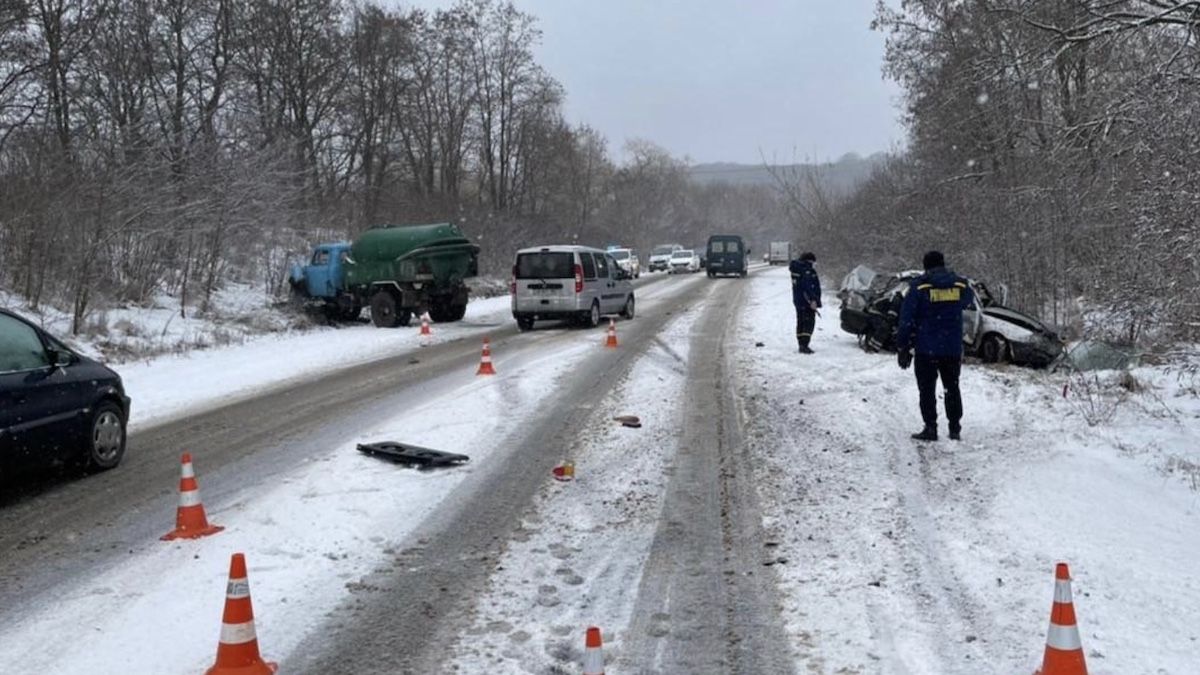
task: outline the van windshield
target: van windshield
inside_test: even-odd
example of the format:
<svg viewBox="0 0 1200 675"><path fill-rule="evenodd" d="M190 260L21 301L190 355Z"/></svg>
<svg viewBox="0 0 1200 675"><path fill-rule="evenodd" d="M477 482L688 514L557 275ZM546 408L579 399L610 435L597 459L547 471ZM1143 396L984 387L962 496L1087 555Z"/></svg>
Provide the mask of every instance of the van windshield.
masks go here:
<svg viewBox="0 0 1200 675"><path fill-rule="evenodd" d="M566 252L538 252L519 254L516 267L516 279L562 279L574 277L574 258L572 253Z"/></svg>

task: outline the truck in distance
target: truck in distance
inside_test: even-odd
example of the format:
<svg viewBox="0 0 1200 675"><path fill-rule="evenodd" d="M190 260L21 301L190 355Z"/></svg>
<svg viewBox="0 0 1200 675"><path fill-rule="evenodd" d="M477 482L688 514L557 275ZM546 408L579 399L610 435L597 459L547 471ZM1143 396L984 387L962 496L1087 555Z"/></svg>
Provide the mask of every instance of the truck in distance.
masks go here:
<svg viewBox="0 0 1200 675"><path fill-rule="evenodd" d="M771 265L788 265L792 258L792 246L790 242L784 241L778 241L776 242L771 242L769 246L769 253L767 262Z"/></svg>
<svg viewBox="0 0 1200 675"><path fill-rule="evenodd" d="M305 303L323 309L328 317L355 320L365 306L370 306L372 322L378 327L407 326L415 313L427 312L435 322L452 322L464 318L468 299L467 278L477 276L479 247L471 243L455 224L442 223L410 226L387 225L370 228L353 242L316 245L308 264L293 267L289 280L294 296Z"/></svg>

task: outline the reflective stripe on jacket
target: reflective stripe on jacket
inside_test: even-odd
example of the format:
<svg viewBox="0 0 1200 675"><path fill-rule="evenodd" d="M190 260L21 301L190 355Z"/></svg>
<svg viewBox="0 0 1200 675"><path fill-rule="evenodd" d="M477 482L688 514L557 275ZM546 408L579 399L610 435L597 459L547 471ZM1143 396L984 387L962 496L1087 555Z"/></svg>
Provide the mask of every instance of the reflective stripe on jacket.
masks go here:
<svg viewBox="0 0 1200 675"><path fill-rule="evenodd" d="M963 310L972 307L973 294L967 280L943 267L930 270L912 281L901 310L896 342L899 350L914 349L917 354L932 356L961 356L963 351Z"/></svg>

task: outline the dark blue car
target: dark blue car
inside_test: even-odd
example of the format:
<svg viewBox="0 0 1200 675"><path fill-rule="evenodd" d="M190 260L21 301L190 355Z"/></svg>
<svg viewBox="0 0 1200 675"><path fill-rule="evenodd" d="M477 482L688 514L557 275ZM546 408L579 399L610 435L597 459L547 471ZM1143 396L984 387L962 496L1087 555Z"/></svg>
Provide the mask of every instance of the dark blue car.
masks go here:
<svg viewBox="0 0 1200 675"><path fill-rule="evenodd" d="M0 477L15 470L59 463L78 463L95 470L111 469L120 462L124 453L130 400L125 394L120 377L106 366L78 354L36 326L11 312L0 309Z"/></svg>

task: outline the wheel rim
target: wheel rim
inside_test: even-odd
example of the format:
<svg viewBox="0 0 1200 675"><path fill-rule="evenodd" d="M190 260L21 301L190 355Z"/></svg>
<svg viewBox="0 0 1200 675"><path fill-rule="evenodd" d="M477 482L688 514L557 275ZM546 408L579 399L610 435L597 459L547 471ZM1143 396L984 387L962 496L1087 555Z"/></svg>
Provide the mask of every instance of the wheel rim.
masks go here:
<svg viewBox="0 0 1200 675"><path fill-rule="evenodd" d="M591 323L594 327L599 324L600 318L599 305L593 304L591 311L590 318Z"/></svg>
<svg viewBox="0 0 1200 675"><path fill-rule="evenodd" d="M627 303L626 312L627 318L633 318L635 311L635 302L633 298L630 298Z"/></svg>
<svg viewBox="0 0 1200 675"><path fill-rule="evenodd" d="M93 452L96 460L102 463L112 462L119 454L122 444L123 432L120 417L112 411L104 411L97 417L93 430Z"/></svg>

